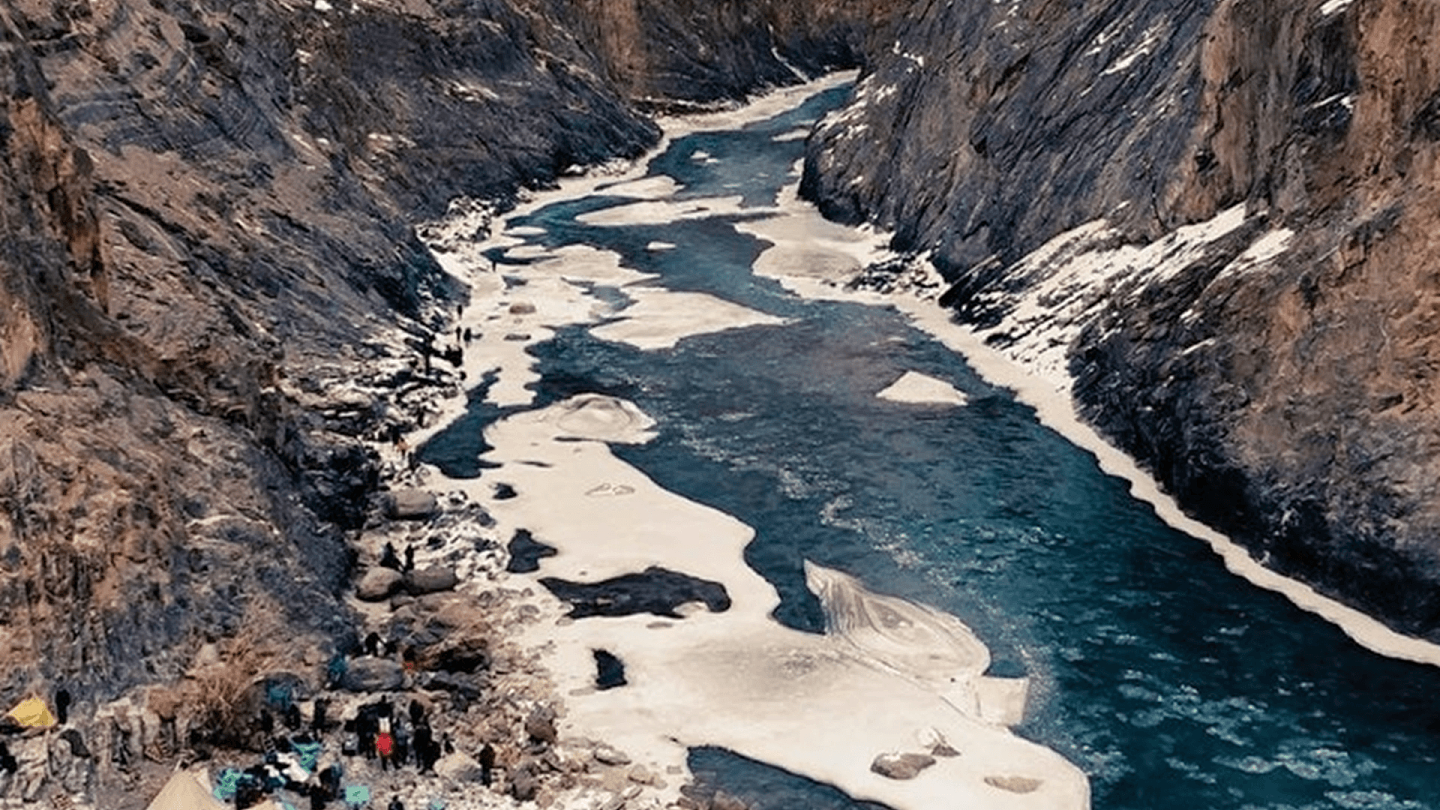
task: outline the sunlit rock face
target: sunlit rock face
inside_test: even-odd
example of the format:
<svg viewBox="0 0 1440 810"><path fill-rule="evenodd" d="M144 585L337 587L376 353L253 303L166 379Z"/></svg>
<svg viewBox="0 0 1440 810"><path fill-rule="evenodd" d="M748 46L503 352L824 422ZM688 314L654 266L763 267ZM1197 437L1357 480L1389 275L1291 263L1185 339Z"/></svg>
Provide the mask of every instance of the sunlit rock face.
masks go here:
<svg viewBox="0 0 1440 810"><path fill-rule="evenodd" d="M1428 438L1436 429L1434 315L1436 115L1440 68L1423 47L1439 26L1433 6L1399 1L1231 2L1067 4L936 4L901 24L893 45L859 84L853 104L824 121L808 152L805 191L832 215L894 227L901 247L929 252L954 285L943 300L1013 356L1074 380L1073 393L1085 416L1147 464L1188 510L1244 542L1257 557L1405 630L1435 638L1440 631L1437 461Z"/></svg>

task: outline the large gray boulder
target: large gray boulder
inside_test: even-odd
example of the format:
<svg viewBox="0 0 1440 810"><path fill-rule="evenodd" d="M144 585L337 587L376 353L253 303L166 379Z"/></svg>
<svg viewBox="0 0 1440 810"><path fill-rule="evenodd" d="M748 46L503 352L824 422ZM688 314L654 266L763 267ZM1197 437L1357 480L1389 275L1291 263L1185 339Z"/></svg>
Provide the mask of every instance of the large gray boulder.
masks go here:
<svg viewBox="0 0 1440 810"><path fill-rule="evenodd" d="M357 583L356 590L357 597L366 601L382 601L394 593L403 581L404 577L399 571L384 567L376 567L368 570Z"/></svg>
<svg viewBox="0 0 1440 810"><path fill-rule="evenodd" d="M459 750L445 756L435 763L434 767L436 774L446 779L460 783L481 781L483 770L481 766L475 759Z"/></svg>
<svg viewBox="0 0 1440 810"><path fill-rule="evenodd" d="M434 516L439 510L438 502L434 494L424 490L399 490L389 494L386 499L386 514L393 520L425 520Z"/></svg>
<svg viewBox="0 0 1440 810"><path fill-rule="evenodd" d="M404 672L400 663L392 660L372 657L363 657L351 661L342 679L342 686L350 691L363 693L398 690L404 683Z"/></svg>
<svg viewBox="0 0 1440 810"><path fill-rule="evenodd" d="M404 575L405 589L411 594L417 596L451 590L458 584L458 578L454 568L449 566L436 566L414 570Z"/></svg>

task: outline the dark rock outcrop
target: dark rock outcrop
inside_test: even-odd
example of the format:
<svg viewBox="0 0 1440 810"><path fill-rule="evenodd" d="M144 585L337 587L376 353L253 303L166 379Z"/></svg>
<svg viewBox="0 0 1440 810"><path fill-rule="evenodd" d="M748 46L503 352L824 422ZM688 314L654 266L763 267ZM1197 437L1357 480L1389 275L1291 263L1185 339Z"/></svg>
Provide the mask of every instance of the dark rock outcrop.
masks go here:
<svg viewBox="0 0 1440 810"><path fill-rule="evenodd" d="M817 0L801 3L772 0L618 0L599 7L589 3L570 3L566 18L569 29L591 43L601 59L610 82L626 96L648 108L670 109L743 99L756 87L787 85L802 77L859 65L870 50L887 38L891 22L905 9L873 0Z"/></svg>
<svg viewBox="0 0 1440 810"><path fill-rule="evenodd" d="M731 602L723 583L702 579L656 566L650 566L642 572L627 574L592 583L573 582L554 577L545 577L538 580L559 599L570 604L569 618L581 618L595 616L622 616L646 613L673 618L682 618L676 609L687 603L702 603L712 612L722 612L729 609Z"/></svg>
<svg viewBox="0 0 1440 810"><path fill-rule="evenodd" d="M1433 238L1440 71L1423 47L1440 29L1434 7L1404 0L1345 3L1202 0L1196 2L1014 5L925 3L898 28L896 47L861 81L853 103L827 120L809 147L804 188L831 215L894 226L900 248L930 252L953 285L944 300L1004 348L1014 341L1013 304L1065 256L1025 257L1058 235L1103 219L1109 244L1083 246L1097 255L1152 242L1239 204L1245 206L1246 224L1156 281L1071 291L1093 303L1068 350L1083 415L1152 469L1186 509L1250 547L1264 562L1412 633L1440 640L1440 510L1431 494L1440 469L1429 439L1440 426L1435 410L1434 265L1440 255Z"/></svg>
<svg viewBox="0 0 1440 810"><path fill-rule="evenodd" d="M908 780L913 779L925 769L935 764L936 760L929 755L910 752L901 753L887 752L876 756L870 767L870 771L887 778L897 780Z"/></svg>

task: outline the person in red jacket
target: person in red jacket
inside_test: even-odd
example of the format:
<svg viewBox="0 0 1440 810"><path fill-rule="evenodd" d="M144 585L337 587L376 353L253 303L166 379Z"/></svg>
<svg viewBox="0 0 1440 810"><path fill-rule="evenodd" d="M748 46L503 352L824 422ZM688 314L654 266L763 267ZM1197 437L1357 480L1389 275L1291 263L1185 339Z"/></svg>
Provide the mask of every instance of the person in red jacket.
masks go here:
<svg viewBox="0 0 1440 810"><path fill-rule="evenodd" d="M381 717L380 722L380 729L376 737L375 746L380 759L382 770L388 770L395 747L395 742L391 727L389 718Z"/></svg>

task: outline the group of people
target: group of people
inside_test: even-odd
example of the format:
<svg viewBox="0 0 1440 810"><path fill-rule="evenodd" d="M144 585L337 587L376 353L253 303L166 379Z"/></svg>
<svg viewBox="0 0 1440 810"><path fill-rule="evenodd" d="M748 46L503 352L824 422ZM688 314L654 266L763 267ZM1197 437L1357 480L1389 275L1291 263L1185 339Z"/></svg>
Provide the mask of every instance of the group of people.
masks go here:
<svg viewBox="0 0 1440 810"><path fill-rule="evenodd" d="M403 564L398 555L392 542L386 542L379 561L380 565L403 573L412 571L415 566L415 548L412 543L406 546Z"/></svg>
<svg viewBox="0 0 1440 810"><path fill-rule="evenodd" d="M433 773L440 756L455 750L447 735L437 737L424 704L413 698L404 712L398 711L393 701L386 696L358 707L354 716L335 723L330 717L330 700L316 697L309 727L303 729L298 705L289 700L276 708L283 730L276 736L277 717L269 708L261 710L256 724L267 742L263 761L243 770L229 769L221 773L216 796L233 801L237 810L256 806L281 788L308 798L311 810L323 810L336 800L348 800L341 783L345 773L344 758L358 756L378 763L381 771L403 768L413 761L420 773ZM340 758L322 755L325 735L338 727L340 731ZM487 785L495 754L488 745L481 754ZM405 810L397 796L388 804L388 810Z"/></svg>
<svg viewBox="0 0 1440 810"><path fill-rule="evenodd" d="M385 697L373 703L362 705L353 720L347 720L344 727L345 737L341 752L347 755L361 755L370 760L378 759L382 770L404 767L412 757L421 773L433 773L435 764L443 754L454 750L447 736L437 741L424 706L414 699L408 706L408 724L395 710L393 703Z"/></svg>

